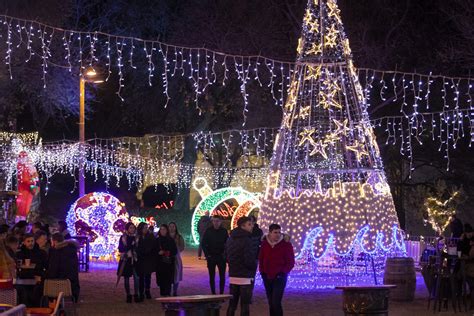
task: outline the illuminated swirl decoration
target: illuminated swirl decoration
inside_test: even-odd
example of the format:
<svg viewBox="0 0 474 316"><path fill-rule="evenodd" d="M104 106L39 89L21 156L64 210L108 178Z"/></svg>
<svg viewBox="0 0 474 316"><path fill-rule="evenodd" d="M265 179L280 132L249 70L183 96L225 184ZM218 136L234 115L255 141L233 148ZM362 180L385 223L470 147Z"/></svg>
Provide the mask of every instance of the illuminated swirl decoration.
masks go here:
<svg viewBox="0 0 474 316"><path fill-rule="evenodd" d="M320 261L330 258L352 255L356 252L368 254L391 253L405 253L405 247L397 223L396 215L390 191L374 190L371 184L355 182L335 182L333 187L323 193L312 190L306 190L295 196L294 191L285 191L280 194L275 194L272 199L268 199L263 212L270 212L275 215L271 218L262 217L261 225L265 227L273 222L284 223L286 231L292 238L298 260L305 262ZM291 210L291 217L280 210Z"/></svg>
<svg viewBox="0 0 474 316"><path fill-rule="evenodd" d="M261 203L257 195L245 190L240 187L228 187L219 189L214 191L208 186L207 181L203 178L197 178L193 183L193 188L198 191L202 199L196 207L192 217L191 229L194 242L198 245L199 241L198 223L201 217L208 211L210 215L219 215L225 218L229 218L231 222L230 228L232 229L236 227L237 221L240 217L249 215L251 212L260 208ZM238 205L230 206L225 201L233 200L237 201ZM223 210L218 209L218 208L222 203L227 207Z"/></svg>
<svg viewBox="0 0 474 316"><path fill-rule="evenodd" d="M124 204L115 197L107 193L97 192L92 192L80 198L71 206L66 219L68 226L75 231L76 236L85 236L89 237L90 245L90 252L91 256L101 257L113 255L117 248L119 239L127 222L129 217Z"/></svg>

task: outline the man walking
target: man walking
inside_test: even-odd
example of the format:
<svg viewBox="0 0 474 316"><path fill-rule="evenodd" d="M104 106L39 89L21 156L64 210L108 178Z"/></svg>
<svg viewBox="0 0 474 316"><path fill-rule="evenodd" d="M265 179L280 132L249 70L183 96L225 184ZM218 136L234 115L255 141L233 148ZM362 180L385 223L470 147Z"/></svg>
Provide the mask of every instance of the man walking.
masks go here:
<svg viewBox="0 0 474 316"><path fill-rule="evenodd" d="M232 230L230 237L227 241L226 248L226 255L229 266L229 278L231 299L227 311L227 316L233 316L237 308L240 297L241 309L240 316L245 316L249 315L249 306L251 301L253 286L253 282L257 266L256 255L256 248L252 246L252 234L253 224L250 218L245 216L240 218L237 223L238 227Z"/></svg>
<svg viewBox="0 0 474 316"><path fill-rule="evenodd" d="M209 271L210 285L212 294L216 294L215 285L215 270L217 265L219 273L219 284L220 294L223 294L225 285L225 272L226 268L225 251L225 247L228 236L227 230L225 228L221 227L222 221L220 217L216 215L211 218L212 226L206 230L202 239L202 249L206 257L208 270Z"/></svg>
<svg viewBox="0 0 474 316"><path fill-rule="evenodd" d="M460 238L462 234L464 229L463 224L459 218L458 219L455 213L451 218L450 224L449 224L451 232L451 237L454 238Z"/></svg>
<svg viewBox="0 0 474 316"><path fill-rule="evenodd" d="M279 316L283 315L282 300L287 281L287 277L289 273L293 268L295 263L293 247L289 241L285 241L281 232L281 227L277 224L271 224L269 227L269 232L263 239L260 250L259 257L259 269L263 280L267 298L269 304L270 316Z"/></svg>
<svg viewBox="0 0 474 316"><path fill-rule="evenodd" d="M209 211L205 211L204 215L199 219L197 226L200 240L198 248L198 259L201 260L202 252L202 241L205 231L209 228L211 224L211 220L209 215Z"/></svg>
<svg viewBox="0 0 474 316"><path fill-rule="evenodd" d="M255 255L255 259L256 263L253 275L252 288L252 294L253 296L253 291L255 284L255 278L257 270L259 253L263 234L263 232L260 228L258 224L255 216L252 215L248 217L251 219L252 225L252 230L251 234L252 244L253 251ZM253 300L251 297L251 304Z"/></svg>

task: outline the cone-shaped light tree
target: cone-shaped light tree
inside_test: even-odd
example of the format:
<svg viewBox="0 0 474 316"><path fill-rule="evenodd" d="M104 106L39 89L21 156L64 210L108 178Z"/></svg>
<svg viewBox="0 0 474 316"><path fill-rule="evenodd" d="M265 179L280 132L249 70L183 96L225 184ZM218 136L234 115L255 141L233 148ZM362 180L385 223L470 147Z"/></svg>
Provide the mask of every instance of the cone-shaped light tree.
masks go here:
<svg viewBox="0 0 474 316"><path fill-rule="evenodd" d="M387 185L379 150L368 115L366 102L353 65L349 43L344 31L336 0L309 0L303 21L303 27L297 50L298 56L286 102L281 127L275 145L267 188L261 211L261 223L263 227L276 222L291 236L300 267L316 272L324 270L326 274L348 271L348 266L363 257L381 261L388 255L404 253L404 245L389 186Z"/></svg>

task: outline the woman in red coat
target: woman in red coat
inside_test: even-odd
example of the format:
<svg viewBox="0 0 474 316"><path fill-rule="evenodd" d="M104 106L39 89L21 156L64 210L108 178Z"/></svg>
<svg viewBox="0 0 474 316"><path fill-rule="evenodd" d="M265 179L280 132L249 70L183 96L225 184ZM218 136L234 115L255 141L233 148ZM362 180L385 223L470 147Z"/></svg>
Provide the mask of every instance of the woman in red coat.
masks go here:
<svg viewBox="0 0 474 316"><path fill-rule="evenodd" d="M287 276L293 268L295 263L293 247L291 243L283 238L280 225L272 224L269 228L269 233L263 237L259 255L259 268L264 284L269 305L270 312L270 316L279 316L283 315L282 300L287 281Z"/></svg>

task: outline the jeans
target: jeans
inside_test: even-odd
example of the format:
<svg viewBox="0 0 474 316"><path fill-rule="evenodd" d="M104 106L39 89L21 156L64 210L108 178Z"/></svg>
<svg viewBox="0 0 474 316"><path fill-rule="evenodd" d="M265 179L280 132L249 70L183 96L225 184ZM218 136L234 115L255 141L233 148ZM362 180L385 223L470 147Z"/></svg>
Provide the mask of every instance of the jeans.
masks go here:
<svg viewBox="0 0 474 316"><path fill-rule="evenodd" d="M213 256L208 256L207 259L207 265L209 273L210 281L210 285L212 294L216 294L215 283L215 272L216 266L217 266L219 273L219 284L220 294L224 294L225 283L225 279L226 263L225 259L223 255L217 255Z"/></svg>
<svg viewBox="0 0 474 316"><path fill-rule="evenodd" d="M139 276L139 292L140 296L144 296L145 291L149 292L151 287L151 273L147 273L149 274L144 274Z"/></svg>
<svg viewBox="0 0 474 316"><path fill-rule="evenodd" d="M262 277L266 293L267 298L269 305L270 316L282 316L283 314L282 304L282 300L287 281L287 276L284 274L278 274L275 279L268 279L265 274L262 274Z"/></svg>
<svg viewBox="0 0 474 316"><path fill-rule="evenodd" d="M134 294L137 295L139 294L138 287L139 289L138 282L138 276L135 271L133 275L134 290ZM124 282L125 290L127 295L131 295L130 288L130 277L124 277Z"/></svg>
<svg viewBox="0 0 474 316"><path fill-rule="evenodd" d="M234 315L238 305L239 299L240 298L241 309L240 316L246 316L250 315L249 308L250 303L252 295L253 286L252 284L246 285L240 285L230 284L230 293L231 297L227 311L227 316L232 316Z"/></svg>

